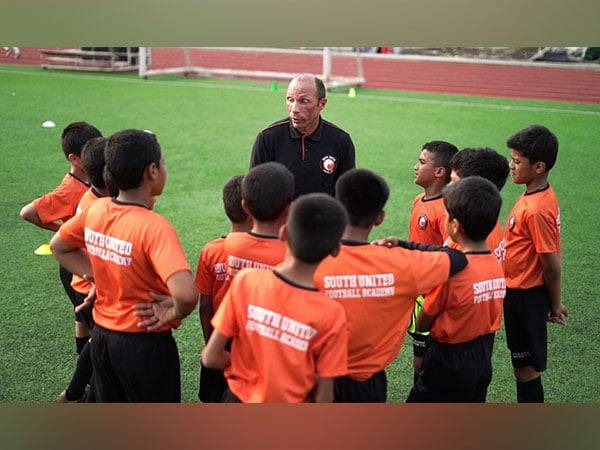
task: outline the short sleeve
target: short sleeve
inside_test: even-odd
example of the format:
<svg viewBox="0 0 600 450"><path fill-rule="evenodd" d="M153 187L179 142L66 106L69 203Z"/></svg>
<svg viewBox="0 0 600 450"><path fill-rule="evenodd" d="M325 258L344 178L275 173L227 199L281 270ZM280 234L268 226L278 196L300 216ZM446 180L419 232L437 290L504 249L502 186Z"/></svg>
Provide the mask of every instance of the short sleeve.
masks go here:
<svg viewBox="0 0 600 450"><path fill-rule="evenodd" d="M58 232L61 239L70 247L77 248L85 247L85 221L86 213L84 212L75 216L70 219L61 226Z"/></svg>
<svg viewBox="0 0 600 450"><path fill-rule="evenodd" d="M326 378L342 376L347 373L348 349L348 331L345 312L336 302L327 322L322 329L324 333L315 349L316 363L316 371L319 376Z"/></svg>
<svg viewBox="0 0 600 450"><path fill-rule="evenodd" d="M231 338L237 334L239 329L236 318L235 309L235 300L238 294L241 278L239 277L234 280L232 286L227 292L211 321L212 326L220 333L226 337Z"/></svg>
<svg viewBox="0 0 600 450"><path fill-rule="evenodd" d="M267 147L264 141L263 134L259 133L256 138L253 147L251 156L250 167L251 168L263 163L271 160Z"/></svg>
<svg viewBox="0 0 600 450"><path fill-rule="evenodd" d="M181 271L185 271L192 272L178 237L174 228L167 220L157 214L158 220L151 226L148 238L146 241L145 250L149 259L151 262L155 271L164 283L174 274Z"/></svg>
<svg viewBox="0 0 600 450"><path fill-rule="evenodd" d="M75 215L80 198L84 191L79 194L69 187L68 183L64 182L51 192L40 197L34 201L34 206L40 220L44 224L60 221L65 222Z"/></svg>
<svg viewBox="0 0 600 450"><path fill-rule="evenodd" d="M213 288L215 281L215 274L211 264L207 247L204 247L199 256L195 280L196 287L201 294L209 296L213 295Z"/></svg>
<svg viewBox="0 0 600 450"><path fill-rule="evenodd" d="M344 145L344 157L341 162L339 172L340 177L344 173L354 168L355 166L355 148L351 138L349 135L346 135Z"/></svg>
<svg viewBox="0 0 600 450"><path fill-rule="evenodd" d="M427 315L432 316L438 316L442 311L446 309L447 300L448 294L448 283L440 285L435 288L425 296L425 300L423 305L423 309Z"/></svg>
<svg viewBox="0 0 600 450"><path fill-rule="evenodd" d="M559 246L560 238L559 231L556 219L548 213L535 213L530 215L526 218L526 222L536 253L558 253L560 250Z"/></svg>
<svg viewBox="0 0 600 450"><path fill-rule="evenodd" d="M399 248L400 255L397 256L409 262L408 268L412 273L414 291L411 296L416 296L430 292L434 288L444 283L448 280L450 272L450 259L447 253L438 251L430 251L408 250Z"/></svg>

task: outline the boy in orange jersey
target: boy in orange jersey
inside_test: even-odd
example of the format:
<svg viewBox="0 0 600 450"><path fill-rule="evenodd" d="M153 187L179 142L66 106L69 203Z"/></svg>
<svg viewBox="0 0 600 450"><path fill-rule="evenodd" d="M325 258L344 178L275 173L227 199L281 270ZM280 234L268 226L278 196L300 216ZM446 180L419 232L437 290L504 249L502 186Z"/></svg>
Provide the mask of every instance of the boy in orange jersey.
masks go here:
<svg viewBox="0 0 600 450"><path fill-rule="evenodd" d="M21 218L39 227L53 231L57 231L60 225L75 215L79 202L89 187L88 177L81 161L81 153L86 142L95 137L101 137L100 130L85 122L70 123L61 133L61 145L63 153L70 165L70 170L64 177L60 185L50 192L36 199L22 208L20 212ZM89 330L83 321L76 315L75 340L78 355L89 338ZM59 275L64 289L74 306L77 306L78 296L71 286L72 274L59 265Z"/></svg>
<svg viewBox="0 0 600 450"><path fill-rule="evenodd" d="M443 203L442 190L450 181L450 162L452 158L458 151L457 147L450 143L443 141L433 141L424 144L417 162L414 167L415 183L424 189L424 193L416 196L413 203L409 220L409 231L408 240L416 243L442 245L447 237L445 231L446 213ZM413 365L415 373L415 382L421 366L422 359L427 347L428 333L419 333L416 329L416 318L422 306L423 297L419 296L416 300L415 306L408 331L413 340Z"/></svg>
<svg viewBox="0 0 600 450"><path fill-rule="evenodd" d="M369 235L372 229L383 222L385 214L383 209L389 196L389 188L384 179L371 171L363 169L353 169L341 176L336 185L336 197L346 209L350 220L343 234L340 253L335 257L327 257L318 268L315 274L315 285L345 309L349 328L348 353L348 374L335 380L335 402L385 402L387 398L387 383L385 369L396 357L404 340L416 296L430 290L447 280L449 276L464 267L465 259L460 252L451 249L435 252L413 251L403 248L388 248L369 244Z"/></svg>
<svg viewBox="0 0 600 450"><path fill-rule="evenodd" d="M502 302L507 288L501 264L487 246L486 238L496 225L502 201L497 188L489 181L480 177L470 176L450 185L444 191L444 201L448 212L447 229L450 238L460 246L470 263L465 270L428 294L417 320L417 329L430 331L430 341L419 376L408 397L407 402L485 402L488 387L492 377L492 354L494 334L500 328L502 315Z"/></svg>
<svg viewBox="0 0 600 450"><path fill-rule="evenodd" d="M267 162L254 167L245 175L242 184L242 207L253 219L252 231L244 233L230 233L226 238L224 244L224 251L227 256L227 278L223 289L227 289L238 272L244 268L257 268L270 269L283 261L286 253L286 244L278 238L279 229L286 221L288 209L294 194L294 179L292 173L282 164L274 162Z"/></svg>
<svg viewBox="0 0 600 450"><path fill-rule="evenodd" d="M297 199L292 206L287 223L281 228L280 237L289 246L285 261L275 270L245 269L236 276L213 320L214 331L202 355L203 365L225 370L228 386L223 402L304 402L308 401L329 402L333 401L333 379L347 372L347 336L346 319L342 307L319 292L313 282L314 271L323 258L338 251L341 236L347 221L343 207L334 199L324 194L308 194ZM231 354L225 350L228 339L232 339Z"/></svg>
<svg viewBox="0 0 600 450"><path fill-rule="evenodd" d="M190 268L174 228L165 218L151 211L155 196L161 195L166 181L166 171L159 143L153 134L139 130L126 130L111 135L105 147L106 170L112 181L120 189L117 198L100 198L62 226L51 242L53 253L60 263L77 274L93 275L96 286L96 299L93 310L94 325L91 344L95 396L98 402L180 402L180 379L178 350L170 330L193 310L198 300ZM133 305L153 301L152 292L171 295L174 300L173 306L164 314L162 325L141 329ZM79 250L85 246L87 254Z"/></svg>
<svg viewBox="0 0 600 450"><path fill-rule="evenodd" d="M540 373L546 369L547 351L547 321L564 325L568 311L561 301L560 211L556 196L548 181L548 174L556 162L559 141L551 131L541 125L533 125L516 133L506 141L511 153L510 171L514 184L525 184L526 190L517 200L508 217L505 232L506 254L504 268L507 284L507 293L504 305L505 328L517 385L517 398L519 402L544 402L544 394Z"/></svg>
<svg viewBox="0 0 600 450"><path fill-rule="evenodd" d="M226 291L225 281L227 269L227 256L224 251L224 244L226 236L222 236L207 243L200 252L195 280L196 287L200 293L199 312L205 343L208 342L213 329L210 322L222 300ZM241 205L241 188L243 175L232 176L225 184L222 193L224 210L231 223L231 233L248 232L252 227L252 219L243 209ZM222 370L211 369L201 366L200 376L199 399L203 402L220 402L227 386Z"/></svg>
<svg viewBox="0 0 600 450"><path fill-rule="evenodd" d="M109 195L109 190L105 182L104 175L105 160L104 155L105 145L108 139L101 137L97 137L89 140L84 146L81 153L82 164L91 184L90 188L82 197L77 208L77 215L96 200ZM92 375L92 367L90 351L90 344L89 339L83 347L78 357L75 371L67 388L58 396L58 403L81 401L94 402L93 393L90 389L86 399L84 396ZM88 306L79 306L84 304L92 288L92 283L74 273L71 286L75 292L75 304L77 321L83 323L89 332L93 326L92 309ZM113 195L119 195L117 190Z"/></svg>
<svg viewBox="0 0 600 450"><path fill-rule="evenodd" d="M461 179L471 176L479 176L490 181L501 191L505 183L509 173L509 167L508 160L493 149L489 148L465 148L457 153L452 159L450 163L451 169L451 181L456 182ZM486 241L489 248L501 262L504 257L504 246L502 226L499 219L495 226L488 236ZM445 244L453 248L458 248L458 244L448 238Z"/></svg>

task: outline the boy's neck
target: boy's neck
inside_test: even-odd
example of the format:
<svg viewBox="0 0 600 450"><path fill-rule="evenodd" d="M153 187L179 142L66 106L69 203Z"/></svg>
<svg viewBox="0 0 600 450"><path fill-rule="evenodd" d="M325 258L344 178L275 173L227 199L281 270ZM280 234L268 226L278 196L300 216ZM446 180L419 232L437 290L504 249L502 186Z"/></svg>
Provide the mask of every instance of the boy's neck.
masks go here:
<svg viewBox="0 0 600 450"><path fill-rule="evenodd" d="M293 256L288 248L285 259L282 264L275 269L286 278L304 287L311 288L315 287L313 276L319 264L311 264L303 263Z"/></svg>
<svg viewBox="0 0 600 450"><path fill-rule="evenodd" d="M485 240L481 241L474 241L463 236L455 236L455 242L460 245L460 250L464 252L474 252L489 251L488 245Z"/></svg>
<svg viewBox="0 0 600 450"><path fill-rule="evenodd" d="M360 242L369 242L369 236L373 226L366 228L359 227L352 225L347 225L343 234L342 240L348 240Z"/></svg>
<svg viewBox="0 0 600 450"><path fill-rule="evenodd" d="M86 173L80 168L72 163L70 163L70 168L69 173L70 173L79 179L87 182L90 180L89 179Z"/></svg>
<svg viewBox="0 0 600 450"><path fill-rule="evenodd" d="M231 225L230 232L247 232L251 230L251 227L247 226L244 222L240 223L238 223L232 222Z"/></svg>
<svg viewBox="0 0 600 450"><path fill-rule="evenodd" d="M425 199L429 199L433 197L439 196L442 192L444 188L447 184L442 182L436 182L431 185L432 186L426 187L424 189L424 197Z"/></svg>
<svg viewBox="0 0 600 450"><path fill-rule="evenodd" d="M254 221L251 231L252 233L261 235L278 237L279 231L281 225L278 221L268 222L264 222Z"/></svg>
<svg viewBox="0 0 600 450"><path fill-rule="evenodd" d="M549 174L545 173L536 177L526 184L526 192L529 193L545 188L548 184L548 175Z"/></svg>
<svg viewBox="0 0 600 450"><path fill-rule="evenodd" d="M104 189L98 188L98 187L92 184L91 187L92 189L103 197L109 196L108 188L107 190L106 188Z"/></svg>
<svg viewBox="0 0 600 450"><path fill-rule="evenodd" d="M143 185L138 188L127 190L126 191L120 190L118 195L117 200L121 202L138 204L147 207L148 209L152 209L154 202L153 197L149 191Z"/></svg>

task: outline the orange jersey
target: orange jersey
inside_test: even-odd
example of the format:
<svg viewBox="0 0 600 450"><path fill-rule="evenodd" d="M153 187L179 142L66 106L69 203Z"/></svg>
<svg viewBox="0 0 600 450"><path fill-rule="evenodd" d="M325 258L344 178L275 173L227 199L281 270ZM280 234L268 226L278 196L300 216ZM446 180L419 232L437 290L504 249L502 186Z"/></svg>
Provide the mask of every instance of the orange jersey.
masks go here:
<svg viewBox="0 0 600 450"><path fill-rule="evenodd" d="M430 316L436 316L430 331L431 338L439 342L453 344L464 343L475 339L480 336L495 332L500 328L502 315L503 301L506 291L506 284L501 264L493 253L489 252L476 253L472 252L465 252L469 263L465 269L431 292L425 298L423 311Z"/></svg>
<svg viewBox="0 0 600 450"><path fill-rule="evenodd" d="M191 270L177 235L171 224L163 217L141 205L120 202L111 198L100 198L62 226L59 231L60 236L70 247L85 247L90 260L95 281L97 298L94 306L93 315L95 323L110 330L128 332L146 332L137 326L139 318L134 315L133 304L152 301L150 291L168 295L167 281L174 273ZM178 324L172 323L156 331L165 331Z"/></svg>
<svg viewBox="0 0 600 450"><path fill-rule="evenodd" d="M287 248L286 243L275 237L261 235L251 232L237 232L228 234L224 243L224 251L227 256L227 275L224 287L225 292L231 284L232 280L239 271L245 268L251 268L270 269L279 264L284 260Z"/></svg>
<svg viewBox="0 0 600 450"><path fill-rule="evenodd" d="M201 294L212 297L213 311L216 311L222 300L226 291L226 285L224 289L227 272L227 257L224 250L225 235L207 243L203 248L199 256L195 281L196 287Z"/></svg>
<svg viewBox="0 0 600 450"><path fill-rule="evenodd" d="M524 193L518 199L508 217L505 233L505 254L504 269L508 288L525 289L543 285L542 267L539 253L560 253L560 212L558 202L554 191L549 185L547 188L530 194Z"/></svg>
<svg viewBox="0 0 600 450"><path fill-rule="evenodd" d="M49 193L42 196L33 201L34 206L40 220L44 224L55 222L64 223L76 214L77 207L82 197L89 188L89 184L78 178L71 173L67 173L58 187Z"/></svg>
<svg viewBox="0 0 600 450"><path fill-rule="evenodd" d="M86 191L80 200L75 213L80 214L82 210L86 208L97 199L103 197L94 188L90 188L90 189ZM83 278L75 274L73 274L71 285L72 288L76 291L83 294L88 294L91 287L91 283L87 281Z"/></svg>
<svg viewBox="0 0 600 450"><path fill-rule="evenodd" d="M347 335L346 320L343 308L335 302L328 299L316 289L301 287L274 271L268 270L246 269L237 275L212 321L214 328L226 337L232 338L231 365L224 371L230 389L242 402L301 402L310 401L310 394L315 386L316 377L331 378L345 375L347 368Z"/></svg>
<svg viewBox="0 0 600 450"><path fill-rule="evenodd" d="M502 227L501 222L498 220L495 226L488 236L486 240L486 244L488 248L497 258L502 263L504 256L504 233ZM461 249L460 245L452 240L448 237L444 245L454 249L460 250Z"/></svg>
<svg viewBox="0 0 600 450"><path fill-rule="evenodd" d="M345 308L349 330L348 353L348 376L359 381L367 380L374 374L386 368L396 357L404 340L417 296L430 290L448 279L450 266L448 254L440 252L412 251L397 247L390 248L348 241L344 241L338 257L327 257L319 266L315 274L315 285L327 295Z"/></svg>
<svg viewBox="0 0 600 450"><path fill-rule="evenodd" d="M447 213L443 201L442 194L426 200L424 200L425 194L420 194L414 199L409 220L409 241L425 244L434 244L439 245L443 244L446 238L446 227Z"/></svg>

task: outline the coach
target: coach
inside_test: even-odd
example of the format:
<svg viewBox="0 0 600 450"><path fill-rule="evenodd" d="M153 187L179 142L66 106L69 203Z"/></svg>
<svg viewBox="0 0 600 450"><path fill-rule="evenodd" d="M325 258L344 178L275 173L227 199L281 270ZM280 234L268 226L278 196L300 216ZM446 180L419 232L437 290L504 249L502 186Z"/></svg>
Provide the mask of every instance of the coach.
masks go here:
<svg viewBox="0 0 600 450"><path fill-rule="evenodd" d="M295 197L308 193L321 192L334 195L335 184L340 175L355 167L355 149L349 134L331 123L321 118L320 114L327 102L325 86L321 80L313 75L303 74L292 79L287 90L287 102L288 118L275 122L258 134L252 150L250 167L269 161L275 161L284 164L294 175L296 184Z"/></svg>

